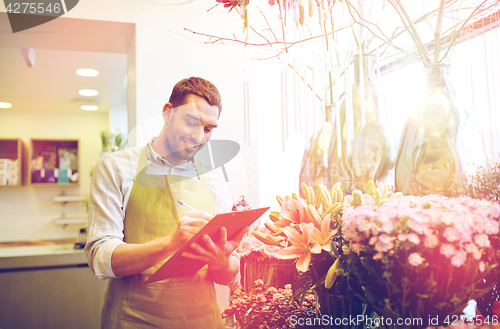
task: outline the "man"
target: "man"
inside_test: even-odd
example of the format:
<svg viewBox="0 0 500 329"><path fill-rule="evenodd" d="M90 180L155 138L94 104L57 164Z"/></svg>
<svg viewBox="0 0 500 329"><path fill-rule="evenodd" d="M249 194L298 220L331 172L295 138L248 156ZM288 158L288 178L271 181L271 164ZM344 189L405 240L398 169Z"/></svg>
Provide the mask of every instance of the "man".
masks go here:
<svg viewBox="0 0 500 329"><path fill-rule="evenodd" d="M208 264L194 275L168 279L145 285L144 281L150 276L174 253L209 221L214 213L229 212L232 205L232 198L228 186L220 172L203 170L203 164L195 163L194 156L210 139L222 109L220 95L216 87L204 79L194 77L178 82L174 87L169 101L163 109L164 126L157 138L153 138L147 146L128 149L107 155L96 164L92 177L89 207L89 234L85 250L91 268L100 280L110 278L102 306L101 328L222 328L222 320L216 301L213 282L225 285L238 279L239 259L234 252L244 233L243 229L233 240L227 240L225 227L220 229L219 238L214 241L205 235L198 244L192 244L189 252L185 252L183 256L204 261ZM179 199L198 211L188 211L178 204Z"/></svg>

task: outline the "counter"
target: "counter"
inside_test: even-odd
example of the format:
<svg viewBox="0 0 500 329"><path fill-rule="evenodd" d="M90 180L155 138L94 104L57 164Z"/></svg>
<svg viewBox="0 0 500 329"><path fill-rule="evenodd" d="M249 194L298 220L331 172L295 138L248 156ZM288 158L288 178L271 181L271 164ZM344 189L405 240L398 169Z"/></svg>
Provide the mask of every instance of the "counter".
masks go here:
<svg viewBox="0 0 500 329"><path fill-rule="evenodd" d="M73 249L74 243L40 242L42 243L29 243L12 245L0 244L0 329L21 329L26 328L35 329L80 328L84 329L99 328L99 317L101 304L107 281L98 281L88 266L86 258L82 249Z"/></svg>

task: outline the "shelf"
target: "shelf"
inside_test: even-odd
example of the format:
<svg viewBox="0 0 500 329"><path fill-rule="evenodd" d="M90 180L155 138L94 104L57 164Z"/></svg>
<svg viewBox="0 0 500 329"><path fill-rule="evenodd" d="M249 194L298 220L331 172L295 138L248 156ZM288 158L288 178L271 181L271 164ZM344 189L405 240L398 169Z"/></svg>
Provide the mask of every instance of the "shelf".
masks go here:
<svg viewBox="0 0 500 329"><path fill-rule="evenodd" d="M54 202L59 203L78 202L84 202L86 196L82 195L58 195L60 196L55 196L53 199Z"/></svg>
<svg viewBox="0 0 500 329"><path fill-rule="evenodd" d="M22 185L23 181L22 166L23 160L22 154L23 152L23 145L21 139L0 139L0 187L17 187Z"/></svg>
<svg viewBox="0 0 500 329"><path fill-rule="evenodd" d="M78 140L38 139L31 139L30 171L30 176L29 180L30 184L38 186L79 186L79 155Z"/></svg>
<svg viewBox="0 0 500 329"><path fill-rule="evenodd" d="M87 225L88 221L87 217L82 215L83 216L70 216L57 218L53 220L54 224L57 225L61 226L74 225Z"/></svg>

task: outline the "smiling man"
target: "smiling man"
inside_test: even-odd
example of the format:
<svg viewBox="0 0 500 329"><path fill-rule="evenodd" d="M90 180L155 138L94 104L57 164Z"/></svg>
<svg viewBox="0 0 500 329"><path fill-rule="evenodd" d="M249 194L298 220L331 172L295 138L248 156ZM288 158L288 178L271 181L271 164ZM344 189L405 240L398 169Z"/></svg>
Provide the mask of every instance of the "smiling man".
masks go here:
<svg viewBox="0 0 500 329"><path fill-rule="evenodd" d="M205 261L207 265L194 275L167 279L146 285L145 281L174 253L195 234L217 213L230 212L233 203L228 185L220 171L201 170L202 163L197 163L194 156L210 140L222 108L220 95L216 87L204 79L194 77L182 80L175 85L169 101L163 108L164 125L159 135L144 147L131 148L104 156L96 165L93 173L89 206L89 234L85 250L91 268L100 280L110 279L102 306L101 328L222 328L222 319L216 301L214 283L225 284L234 283L239 277L239 258L234 252L244 233L243 229L233 240L227 240L226 229L222 227L215 242L205 235L202 243L191 245L191 251L182 256ZM198 211L187 211L177 203L180 199Z"/></svg>
<svg viewBox="0 0 500 329"><path fill-rule="evenodd" d="M173 165L178 165L189 160L209 141L213 129L217 127L217 121L221 108L220 99L216 98L211 102L216 102L220 105L211 105L204 97L192 94L188 94L184 98L181 103L175 98L165 105L163 109L163 116L166 123L158 139L153 142L153 148L156 148L162 152L161 156Z"/></svg>

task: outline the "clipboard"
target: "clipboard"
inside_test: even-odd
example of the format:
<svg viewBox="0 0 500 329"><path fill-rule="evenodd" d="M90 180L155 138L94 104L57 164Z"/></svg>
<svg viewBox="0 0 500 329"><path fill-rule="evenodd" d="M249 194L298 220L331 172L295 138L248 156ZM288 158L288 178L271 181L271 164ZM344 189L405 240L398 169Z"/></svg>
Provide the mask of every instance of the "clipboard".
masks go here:
<svg viewBox="0 0 500 329"><path fill-rule="evenodd" d="M212 239L217 236L220 228L226 227L228 240L234 237L235 234L245 227L250 225L266 212L270 207L220 214L214 217L195 235L187 242L152 275L144 282L147 284L174 277L193 275L201 269L206 263L200 260L192 259L181 256L183 252L187 250L192 243L197 241L205 234L209 235Z"/></svg>

